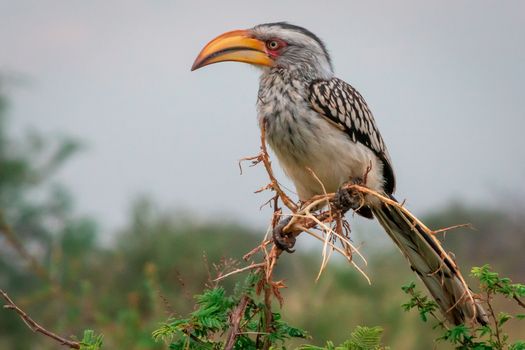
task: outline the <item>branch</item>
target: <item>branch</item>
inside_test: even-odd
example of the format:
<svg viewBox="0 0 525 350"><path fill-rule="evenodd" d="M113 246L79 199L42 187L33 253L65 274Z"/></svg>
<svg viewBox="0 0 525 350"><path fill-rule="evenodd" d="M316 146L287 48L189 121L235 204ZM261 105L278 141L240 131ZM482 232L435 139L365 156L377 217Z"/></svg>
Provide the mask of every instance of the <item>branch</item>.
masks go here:
<svg viewBox="0 0 525 350"><path fill-rule="evenodd" d="M213 279L213 282L219 282L219 281L228 277L232 275L246 271L246 270L259 269L267 265L264 261L260 263L252 264L248 266L241 268L239 268L235 270L225 274L217 277L218 278Z"/></svg>
<svg viewBox="0 0 525 350"><path fill-rule="evenodd" d="M512 297L518 304L520 306L524 308L525 308L525 304L518 296L514 295ZM503 289L503 286L499 283L494 284L498 287L498 288Z"/></svg>
<svg viewBox="0 0 525 350"><path fill-rule="evenodd" d="M499 326L498 321L498 319L497 319L491 303L491 295L489 290L486 294L487 298L486 303L489 309L490 315L491 315L494 322L494 324L496 339L498 347L502 349L503 344L501 339ZM491 334L491 339L492 337L492 332Z"/></svg>
<svg viewBox="0 0 525 350"><path fill-rule="evenodd" d="M0 233L2 233L8 242L13 248L23 259L27 261L36 275L43 279L55 284L55 283L49 275L48 273L38 262L31 254L29 254L21 242L19 241L11 227L7 223L3 213L0 208Z"/></svg>
<svg viewBox="0 0 525 350"><path fill-rule="evenodd" d="M60 344L72 349L80 349L80 343L75 341L68 340L46 329L40 325L35 321L25 312L16 305L8 295L6 292L0 289L0 294L7 303L3 307L5 309L9 309L15 311L27 326L34 332L38 332L60 343Z"/></svg>
<svg viewBox="0 0 525 350"><path fill-rule="evenodd" d="M244 260L248 262L252 256L259 252L263 254L263 262L256 263L251 261L249 265L235 270L223 276L217 277L219 279L249 270L258 270L266 276L256 294L264 290L265 301L267 306L271 306L270 301L272 294L282 303L278 289L272 287L277 284L273 280L273 270L282 251L275 243L268 251L267 247L272 240L267 237L280 224L282 216L292 216L284 227L280 228L282 234L293 244L298 235L304 232L323 242L322 262L317 278L318 280L334 251L342 255L370 282L369 276L352 260L355 252L363 261L366 266L366 260L352 243L350 237L350 227L342 212L335 203L336 193L327 193L323 183L311 168L304 168L320 185L323 190L323 194L317 195L304 202L293 202L281 187L274 174L267 149L265 135L265 121L261 122L260 152L257 156L244 158L240 161L251 161L251 167L262 163L271 182L255 192L258 193L269 189L275 194L267 203L273 203L273 213L270 227L265 238L262 243L244 256ZM465 296L475 305L474 298L468 287L455 262L442 247L440 241L435 237L437 233L470 225L458 225L439 230L433 231L424 224L400 203L383 194L366 187L366 178L370 169L368 167L364 177L365 181L363 185L348 183L341 188L358 195L362 206L372 198L387 206L394 207L402 213L407 224L413 229L417 227L424 231L436 246L442 262L447 262L450 267L457 275L467 292ZM279 198L291 213L283 213L278 206ZM265 320L271 324L271 313ZM263 347L268 347L270 343L266 341ZM312 230L320 230L319 234Z"/></svg>
<svg viewBox="0 0 525 350"><path fill-rule="evenodd" d="M518 296L513 296L513 298L521 307L525 308L525 305L522 300L517 297Z"/></svg>
<svg viewBox="0 0 525 350"><path fill-rule="evenodd" d="M230 326L225 345L225 350L232 350L235 344L236 339L239 333L239 327L240 323L243 318L244 312L248 303L250 299L249 295L245 295L241 300L238 305L235 309L230 315Z"/></svg>

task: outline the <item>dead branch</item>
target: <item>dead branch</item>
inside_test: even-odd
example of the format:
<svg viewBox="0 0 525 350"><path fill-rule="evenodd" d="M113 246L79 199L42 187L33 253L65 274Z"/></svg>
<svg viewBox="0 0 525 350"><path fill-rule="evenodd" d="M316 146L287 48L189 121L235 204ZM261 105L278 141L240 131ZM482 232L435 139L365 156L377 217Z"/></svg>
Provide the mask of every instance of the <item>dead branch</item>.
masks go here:
<svg viewBox="0 0 525 350"><path fill-rule="evenodd" d="M264 293L265 313L265 332L257 332L257 343L260 335L271 332L272 317L271 308L271 302L272 296L277 298L282 306L283 301L279 289L285 287L282 281L273 282L273 270L282 252L274 243L268 251L271 240L267 238L279 223L282 216L292 216L289 222L281 231L294 239L303 232L308 234L323 242L322 261L317 279L320 277L334 251L340 254L362 274L370 284L370 279L362 269L353 260L354 253L367 265L366 260L357 247L353 245L350 239L350 226L340 211L333 209L335 193L327 193L323 183L311 168L304 169L320 184L324 194L315 196L303 203L294 203L281 187L274 175L266 145L265 134L265 126L264 121L261 125L261 151L257 156L244 158L240 161L251 161L251 166L262 163L268 175L270 182L255 192L259 193L269 189L276 193L265 205L273 202L273 213L269 229L261 244L250 251L242 258L247 262L257 253L263 253L263 261L257 263L252 261L246 266L217 277L216 282L232 275L250 270L259 273L263 276L257 287L257 294ZM439 240L434 237L437 233L469 225L458 225L434 231L425 226L420 220L404 207L404 201L399 203L365 186L356 184L348 184L343 187L360 195L361 203L365 205L365 197L369 196L374 197L386 205L395 207L405 214L405 219L408 225L414 229L418 226L433 239L439 249L443 261L448 260L468 292L465 296L474 305L473 295L469 290L464 279L452 258L441 247ZM239 321L247 305L248 295L244 295L239 304L231 315L231 328L228 334L226 349L231 349L239 332ZM279 198L291 212L285 215L278 205ZM269 348L269 342L265 341L263 348ZM364 179L371 169L367 168Z"/></svg>
<svg viewBox="0 0 525 350"><path fill-rule="evenodd" d="M439 229L432 231L432 234L436 234L449 231L460 228L465 228L474 229L474 227L472 224L468 223L464 224L460 224L451 226L445 228Z"/></svg>
<svg viewBox="0 0 525 350"><path fill-rule="evenodd" d="M259 156L267 172L271 182L271 187L276 193L282 201L285 206L286 206L293 212L297 210L297 206L287 195L281 188L279 184L274 175L266 145L265 133L266 125L263 121L261 124L261 152Z"/></svg>
<svg viewBox="0 0 525 350"><path fill-rule="evenodd" d="M47 271L40 264L25 248L21 242L18 239L11 227L7 222L1 209L0 210L0 232L6 239L9 244L29 265L34 273L39 277L54 284L56 284L49 275Z"/></svg>
<svg viewBox="0 0 525 350"><path fill-rule="evenodd" d="M61 345L66 346L72 349L80 349L80 343L75 341L68 340L46 329L39 324L31 318L28 314L18 307L8 295L4 290L0 290L0 294L7 303L3 307L5 309L9 309L15 311L26 325L34 332L40 333L60 343Z"/></svg>
<svg viewBox="0 0 525 350"><path fill-rule="evenodd" d="M230 315L230 325L225 346L225 350L230 350L234 347L236 339L239 334L239 327L240 323L243 318L244 312L249 301L250 301L250 297L248 295L244 295L241 300L235 309Z"/></svg>
<svg viewBox="0 0 525 350"><path fill-rule="evenodd" d="M220 276L214 279L213 282L218 282L232 275L243 272L248 270L259 269L265 266L265 263L263 262L261 263L251 264L251 265L241 268L239 268L235 270Z"/></svg>

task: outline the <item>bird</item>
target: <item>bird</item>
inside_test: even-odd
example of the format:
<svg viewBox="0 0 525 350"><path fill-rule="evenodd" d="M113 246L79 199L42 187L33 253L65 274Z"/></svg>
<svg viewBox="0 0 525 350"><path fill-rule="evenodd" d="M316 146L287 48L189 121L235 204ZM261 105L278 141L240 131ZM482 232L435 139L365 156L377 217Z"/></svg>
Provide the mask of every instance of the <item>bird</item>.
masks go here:
<svg viewBox="0 0 525 350"><path fill-rule="evenodd" d="M360 93L352 86L334 75L333 63L324 42L308 29L286 22L260 24L248 29L230 31L218 36L205 45L193 63L191 71L216 63L230 61L248 63L261 69L257 101L258 121L269 144L285 173L293 182L300 201L306 201L313 196L325 193L335 193L340 202L351 203L352 194L343 190L344 184L351 183L362 184L396 202L394 195L396 182L392 161L371 110ZM424 283L447 321L454 325L470 323L485 325L488 321L487 315L479 301L473 297L462 277L456 264L443 250L435 238L428 233L419 222L412 223L400 207L386 204L375 197L367 195L363 204L351 207L360 215L371 219L375 217L411 265L412 269Z"/></svg>

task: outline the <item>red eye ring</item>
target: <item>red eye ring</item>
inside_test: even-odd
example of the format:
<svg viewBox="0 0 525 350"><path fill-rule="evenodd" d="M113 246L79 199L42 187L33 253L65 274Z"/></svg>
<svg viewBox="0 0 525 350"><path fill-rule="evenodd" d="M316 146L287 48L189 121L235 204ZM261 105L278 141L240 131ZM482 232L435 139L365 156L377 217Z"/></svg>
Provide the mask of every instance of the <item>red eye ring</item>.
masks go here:
<svg viewBox="0 0 525 350"><path fill-rule="evenodd" d="M273 51L277 51L286 46L286 42L276 38L274 38L266 41L266 46L268 50Z"/></svg>
<svg viewBox="0 0 525 350"><path fill-rule="evenodd" d="M280 48L280 43L278 41L274 40L268 40L266 44L268 49L272 50L276 50Z"/></svg>

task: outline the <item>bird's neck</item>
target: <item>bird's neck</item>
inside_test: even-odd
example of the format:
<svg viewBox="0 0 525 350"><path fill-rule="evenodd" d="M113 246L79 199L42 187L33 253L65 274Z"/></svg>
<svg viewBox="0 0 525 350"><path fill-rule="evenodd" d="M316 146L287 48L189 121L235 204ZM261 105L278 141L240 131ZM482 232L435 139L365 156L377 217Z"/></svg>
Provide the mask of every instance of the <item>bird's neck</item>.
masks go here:
<svg viewBox="0 0 525 350"><path fill-rule="evenodd" d="M259 109L269 106L274 111L278 112L283 108L293 106L299 103L307 96L307 91L312 81L296 71L281 67L274 67L263 72L260 79L258 98L258 105Z"/></svg>
<svg viewBox="0 0 525 350"><path fill-rule="evenodd" d="M315 66L309 63L298 61L293 64L286 64L278 65L274 67L265 69L261 77L261 81L268 79L276 78L291 81L299 81L308 84L314 81L323 79L327 80L333 78L333 73L328 65L328 67Z"/></svg>
<svg viewBox="0 0 525 350"><path fill-rule="evenodd" d="M293 142L287 142L289 139L290 130L299 129L296 123L302 123L302 117L304 117L304 111L308 109L308 100L310 81L290 70L278 67L274 67L261 75L257 104L259 121L261 128L264 124L267 140L270 145L275 151L293 148Z"/></svg>

